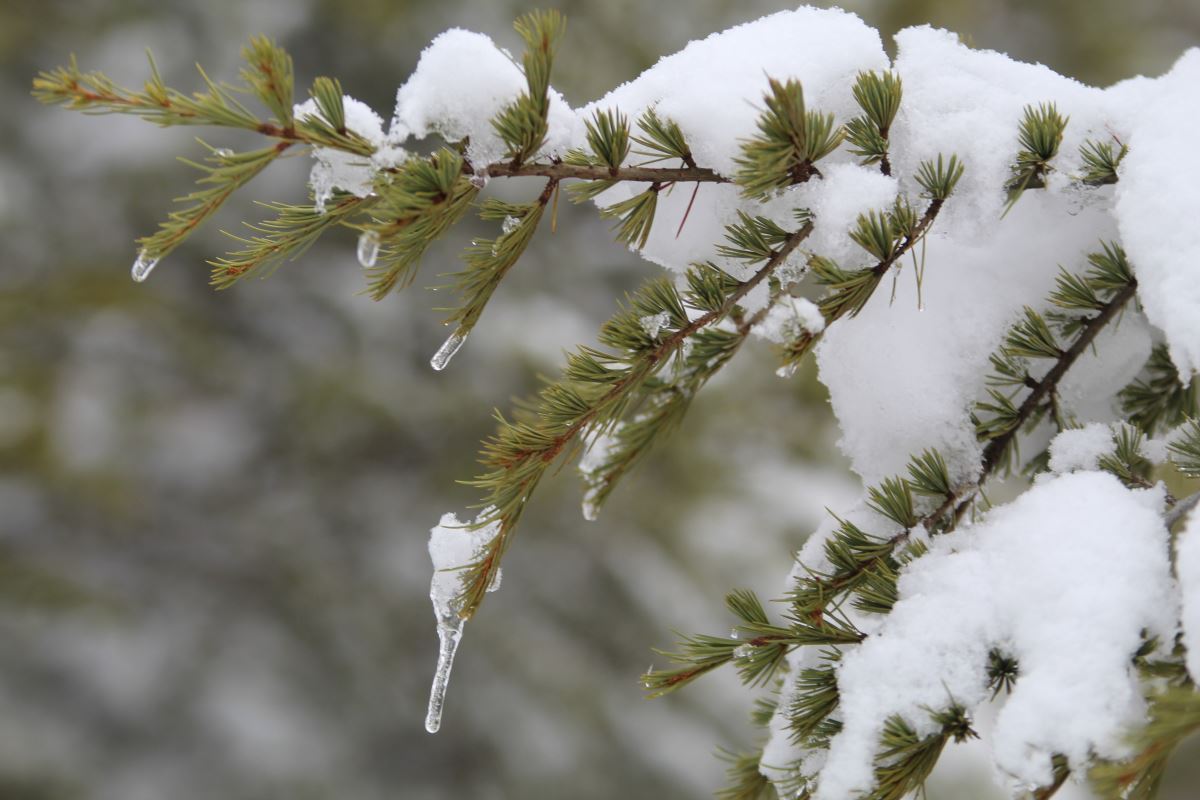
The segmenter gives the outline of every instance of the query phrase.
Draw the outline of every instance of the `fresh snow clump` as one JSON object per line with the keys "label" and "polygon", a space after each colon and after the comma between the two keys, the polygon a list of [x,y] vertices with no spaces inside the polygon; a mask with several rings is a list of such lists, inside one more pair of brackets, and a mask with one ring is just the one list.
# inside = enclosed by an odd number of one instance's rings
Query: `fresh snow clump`
{"label": "fresh snow clump", "polygon": [[[981,523],[932,539],[929,553],[911,563],[900,577],[898,603],[872,636],[845,654],[838,678],[842,731],[833,739],[826,763],[819,776],[819,799],[835,800],[868,790],[873,782],[873,763],[884,721],[894,713],[904,717],[922,736],[935,732],[929,709],[943,709],[955,701],[971,710],[988,699],[987,655],[994,648],[1019,660],[1020,676],[994,724],[993,754],[998,768],[1018,786],[1047,785],[1052,781],[1051,755],[1061,752],[1074,765],[1125,755],[1124,731],[1142,719],[1143,703],[1132,659],[1146,636],[1173,637],[1175,613],[1166,531],[1160,516],[1163,497],[1161,490],[1129,491],[1109,474],[1082,471],[1037,484],[1010,505],[996,509]],[[1070,580],[1062,579],[1069,564]]]}
{"label": "fresh snow clump", "polygon": [[1139,295],[1149,320],[1165,333],[1173,362],[1185,379],[1200,368],[1200,224],[1200,182],[1200,150],[1196,146],[1196,133],[1200,126],[1200,49],[1193,48],[1183,55],[1169,73],[1158,80],[1161,85],[1131,124],[1128,155],[1122,160],[1116,192],[1116,210],[1121,236],[1139,280]]}
{"label": "fresh snow clump", "polygon": [[[397,94],[396,108],[389,139],[401,144],[410,137],[423,138],[434,133],[451,142],[469,138],[467,157],[478,167],[502,160],[506,147],[492,128],[491,120],[528,88],[522,71],[509,55],[499,49],[487,35],[459,29],[451,29],[439,35],[422,53],[416,69]],[[583,127],[559,93],[550,90],[549,130],[545,149],[548,155],[563,155]]]}

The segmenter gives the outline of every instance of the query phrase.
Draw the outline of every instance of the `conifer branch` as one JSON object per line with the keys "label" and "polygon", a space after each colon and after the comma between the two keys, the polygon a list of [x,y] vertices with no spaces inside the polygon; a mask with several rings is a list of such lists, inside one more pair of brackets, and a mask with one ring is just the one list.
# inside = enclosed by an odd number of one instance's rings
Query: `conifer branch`
{"label": "conifer branch", "polygon": [[1006,417],[1003,429],[994,436],[983,434],[989,439],[982,456],[982,479],[989,475],[1000,466],[1023,425],[1033,417],[1042,404],[1056,388],[1060,380],[1092,343],[1100,332],[1124,307],[1136,295],[1137,281],[1131,277],[1129,281],[1111,297],[1097,314],[1081,322],[1081,332],[1068,349],[1062,351],[1055,359],[1054,363],[1041,379],[1037,381],[1020,405],[1014,408]]}
{"label": "conifer branch", "polygon": [[863,165],[879,164],[881,173],[890,177],[892,173],[889,157],[889,132],[902,99],[902,81],[892,72],[872,72],[859,72],[853,90],[854,97],[864,114],[849,121],[845,126],[845,137],[851,146],[851,152],[861,157]]}
{"label": "conifer branch", "polygon": [[506,162],[486,165],[482,171],[491,178],[526,177],[543,177],[562,180],[573,179],[596,181],[662,183],[660,184],[689,182],[712,183],[729,183],[733,181],[707,168],[690,166],[674,168],[664,167],[626,166],[615,168],[599,165],[584,165],[556,161],[548,163],[529,163],[516,166]]}
{"label": "conifer branch", "polygon": [[243,223],[257,235],[245,237],[226,232],[230,238],[243,244],[244,248],[208,262],[212,266],[211,283],[216,289],[227,289],[242,279],[252,275],[269,274],[284,261],[293,260],[301,255],[330,227],[342,224],[350,217],[369,208],[375,202],[373,197],[362,198],[346,193],[337,193],[322,213],[312,206],[299,206],[281,203],[263,204],[277,214],[274,218],[257,224]]}
{"label": "conifer branch", "polygon": [[[464,571],[463,590],[458,600],[459,614],[467,620],[481,604],[526,504],[550,465],[586,430],[597,424],[603,427],[620,418],[640,387],[668,362],[694,334],[728,316],[747,294],[770,276],[812,231],[811,221],[789,235],[759,270],[731,291],[719,303],[690,321],[668,283],[650,283],[641,298],[634,297],[635,309],[616,316],[602,331],[602,340],[624,355],[612,355],[585,348],[569,361],[564,381],[550,384],[542,390],[533,419],[509,421],[498,415],[499,431],[484,444],[480,461],[488,470],[470,483],[486,493],[477,527],[500,522],[499,530],[477,560]],[[669,314],[670,335],[651,338],[642,323],[639,309]]]}
{"label": "conifer branch", "polygon": [[1054,103],[1043,103],[1036,107],[1027,105],[1019,127],[1019,140],[1021,147],[1011,168],[1011,177],[1006,187],[1009,196],[1003,215],[1007,215],[1026,189],[1045,187],[1045,175],[1051,170],[1050,162],[1057,154],[1069,118],[1061,116]]}
{"label": "conifer branch", "polygon": [[211,151],[204,164],[182,159],[185,163],[205,173],[197,182],[200,188],[177,201],[191,204],[184,208],[170,212],[167,220],[161,223],[158,231],[138,240],[141,252],[140,258],[157,261],[173,251],[205,221],[214,214],[231,195],[249,182],[292,145],[287,142],[281,142],[266,148],[244,153],[235,153],[215,148],[200,142]]}
{"label": "conifer branch", "polygon": [[502,233],[495,239],[482,239],[475,242],[465,255],[466,269],[452,274],[452,287],[467,298],[447,319],[446,325],[455,324],[455,336],[464,337],[473,329],[494,292],[531,243],[546,208],[558,186],[558,179],[550,179],[538,197],[532,203],[514,204],[492,199],[485,202],[480,214],[483,219],[502,221]]}

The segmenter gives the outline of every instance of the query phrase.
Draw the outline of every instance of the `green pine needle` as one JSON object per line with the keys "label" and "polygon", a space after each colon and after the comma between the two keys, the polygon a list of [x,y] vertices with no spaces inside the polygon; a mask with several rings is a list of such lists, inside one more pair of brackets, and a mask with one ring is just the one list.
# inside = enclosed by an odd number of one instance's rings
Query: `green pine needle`
{"label": "green pine needle", "polygon": [[652,106],[644,112],[637,122],[639,128],[644,135],[631,137],[633,141],[644,149],[638,153],[651,157],[649,163],[655,163],[660,161],[678,159],[689,165],[693,162],[691,151],[679,126],[673,120],[660,118]]}
{"label": "green pine needle", "polygon": [[816,174],[815,163],[836,149],[843,137],[841,129],[835,125],[833,116],[806,109],[802,85],[797,80],[780,81],[769,78],[769,91],[764,97],[765,108],[758,119],[758,135],[742,142],[741,155],[735,160],[738,168],[735,178],[746,197],[764,198],[777,190],[806,181]]}
{"label": "green pine needle", "polygon": [[171,212],[155,233],[137,240],[146,258],[158,260],[166,256],[181,244],[205,221],[214,214],[233,193],[249,182],[278,157],[288,146],[285,142],[245,153],[233,153],[215,148],[201,141],[210,152],[203,163],[180,159],[185,163],[201,171],[203,175],[197,182],[199,188],[176,201],[189,205]]}
{"label": "green pine needle", "polygon": [[1044,178],[1050,167],[1049,163],[1057,154],[1069,118],[1061,116],[1054,103],[1042,103],[1037,106],[1027,105],[1019,128],[1018,140],[1021,148],[1011,168],[1011,177],[1007,185],[1008,199],[1005,214],[1010,210],[1026,189],[1044,188]]}
{"label": "green pine needle", "polygon": [[1130,423],[1152,434],[1158,431],[1173,428],[1200,414],[1200,405],[1198,401],[1198,380],[1194,378],[1186,382],[1182,380],[1171,359],[1166,344],[1155,345],[1140,377],[1119,392],[1122,410]]}
{"label": "green pine needle", "polygon": [[281,203],[263,204],[277,215],[273,218],[256,224],[243,223],[257,235],[245,237],[226,232],[227,236],[244,245],[242,249],[208,262],[212,266],[211,283],[215,288],[226,289],[249,276],[264,276],[273,272],[282,262],[300,257],[328,228],[345,223],[350,216],[369,208],[373,201],[369,198],[361,198],[345,193],[337,193],[323,212],[319,212],[312,206],[298,206]]}
{"label": "green pine needle", "polygon": [[1084,170],[1080,180],[1089,185],[1097,186],[1117,183],[1119,165],[1128,152],[1128,146],[1118,141],[1119,149],[1114,152],[1113,142],[1098,142],[1089,138],[1078,149],[1084,164]]}
{"label": "green pine needle", "polygon": [[943,156],[939,153],[936,162],[928,160],[922,161],[915,176],[917,181],[922,188],[925,196],[934,201],[944,201],[953,191],[964,172],[966,167],[952,154],[947,161],[943,161]]}

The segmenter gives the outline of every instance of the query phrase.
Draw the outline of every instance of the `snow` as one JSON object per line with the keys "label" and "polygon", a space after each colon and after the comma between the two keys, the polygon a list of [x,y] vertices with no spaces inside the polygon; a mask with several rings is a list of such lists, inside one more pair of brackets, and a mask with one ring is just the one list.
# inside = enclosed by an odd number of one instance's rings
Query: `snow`
{"label": "snow", "polygon": [[687,44],[683,50],[663,58],[637,78],[621,86],[582,110],[589,115],[594,109],[617,108],[633,119],[652,106],[661,117],[672,119],[680,126],[698,163],[725,175],[733,175],[740,141],[753,135],[768,75],[779,80],[795,78],[803,83],[807,107],[835,113],[841,120],[858,112],[850,92],[857,72],[866,69],[886,69],[887,61],[878,33],[864,24],[856,15],[840,11],[802,7],[794,11],[779,12]]}
{"label": "snow", "polygon": [[[398,91],[395,112],[388,138],[391,142],[402,144],[410,137],[421,139],[436,133],[448,142],[470,139],[466,155],[477,167],[501,160],[506,148],[492,128],[491,120],[528,87],[519,66],[486,35],[459,29],[451,29],[439,35],[422,53],[415,72]],[[582,122],[557,92],[551,90],[549,124],[545,155],[562,155],[582,134]]]}
{"label": "snow", "polygon": [[788,298],[788,301],[773,305],[768,311],[763,320],[752,328],[752,333],[761,338],[777,344],[785,344],[794,340],[804,333],[819,333],[824,329],[825,321],[816,304],[805,298]]}
{"label": "snow", "polygon": [[461,570],[475,561],[480,553],[499,531],[499,521],[476,530],[470,530],[465,527],[466,523],[460,522],[454,513],[446,513],[431,531],[429,542],[429,551],[434,571],[431,583],[430,596],[438,617],[457,616],[457,612],[452,603],[462,590]]}
{"label": "snow", "polygon": [[[336,188],[364,198],[371,193],[376,172],[383,166],[390,166],[403,160],[403,151],[387,150],[388,160],[381,161],[373,158],[329,148],[316,147],[313,151],[315,163],[310,174],[310,184],[314,193],[316,207],[322,210]],[[384,144],[383,120],[365,103],[347,95],[343,99],[346,128],[361,136],[378,149]],[[302,120],[306,117],[320,117],[316,101],[312,98],[294,107],[294,117]]]}
{"label": "snow", "polygon": [[804,243],[804,248],[833,260],[844,266],[855,266],[867,259],[867,255],[848,235],[859,215],[891,208],[896,198],[899,185],[897,179],[882,175],[877,167],[865,167],[851,163],[831,164],[823,170],[824,178],[801,185],[794,192],[796,206],[809,208],[815,215],[813,232]]}
{"label": "snow", "polygon": [[618,437],[625,423],[618,423],[610,429],[591,432],[586,436],[585,451],[577,467],[585,485],[584,495],[581,504],[582,514],[587,521],[594,521],[598,518],[599,510],[597,500],[604,483],[601,471],[614,453],[619,442]]}
{"label": "snow", "polygon": [[1107,473],[1081,472],[1041,482],[1009,505],[994,510],[982,523],[933,539],[929,554],[913,562],[901,576],[898,602],[875,634],[845,655],[839,674],[841,733],[835,737],[819,780],[819,799],[844,798],[871,787],[872,765],[884,719],[899,713],[924,735],[933,731],[928,709],[945,708],[952,700],[973,709],[988,698],[986,669],[989,651],[994,647],[1019,659],[1020,675],[995,724],[993,754],[998,768],[1018,787],[1050,783],[1052,753],[1064,753],[1073,764],[1126,754],[1122,733],[1142,718],[1143,703],[1131,660],[1146,632],[1170,642],[1174,618],[1167,535],[1160,516],[1164,496],[1160,490],[1129,491]]}
{"label": "snow", "polygon": [[[581,117],[590,116],[595,110],[617,108],[633,122],[647,109],[654,108],[661,118],[675,121],[684,134],[697,164],[727,176],[734,175],[741,141],[754,135],[768,76],[781,80],[796,78],[803,83],[807,108],[833,113],[840,122],[859,112],[850,91],[859,70],[886,69],[888,64],[879,35],[856,16],[839,10],[803,7],[793,11],[784,11],[714,34],[664,58],[641,75],[580,110]],[[659,194],[656,221],[641,255],[680,273],[692,262],[711,260],[734,271],[742,266],[717,257],[714,247],[722,242],[719,232],[737,220],[737,210],[769,216],[786,225],[793,225],[792,209],[818,201],[826,182],[812,183],[813,189],[801,196],[795,188],[767,204],[742,199],[735,185],[702,183],[680,236],[675,233],[691,199],[693,186],[675,187]],[[646,184],[622,184],[596,198],[597,205],[608,205],[645,190]],[[821,162],[821,170],[854,160],[843,149]],[[748,297],[747,310],[756,310],[765,300],[764,292],[759,303]],[[862,197],[863,208],[878,205],[873,198]],[[645,160],[634,149],[629,164]],[[831,240],[839,236],[830,224],[828,231]]]}
{"label": "snow", "polygon": [[1109,426],[1101,423],[1092,423],[1081,428],[1065,430],[1057,435],[1052,441],[1049,448],[1050,456],[1049,467],[1052,472],[1061,474],[1078,470],[1097,471],[1100,458],[1114,452],[1115,448],[1113,433]]}
{"label": "snow", "polygon": [[[862,165],[843,147],[818,164],[822,176],[757,202],[727,183],[669,187],[659,192],[656,222],[640,255],[679,274],[694,262],[711,261],[742,279],[758,268],[718,255],[723,229],[745,211],[793,228],[796,209],[809,210],[815,228],[776,276],[801,288],[808,257],[819,254],[850,270],[874,265],[848,234],[858,216],[907,198],[919,216],[929,207],[913,177],[922,162],[956,154],[966,171],[922,241],[894,265],[861,313],[826,327],[812,294],[772,306],[753,333],[782,344],[805,332],[823,335],[814,355],[841,430],[840,447],[867,486],[904,472],[912,455],[934,447],[945,457],[954,484],[978,480],[982,450],[971,411],[987,393],[988,358],[1027,306],[1046,313],[1059,267],[1081,274],[1102,240],[1124,244],[1139,279],[1139,298],[1083,353],[1057,386],[1060,409],[1075,427],[1054,437],[1044,421],[1020,449],[1029,458],[1049,444],[1051,471],[1012,504],[991,511],[983,522],[928,541],[932,551],[906,569],[896,610],[887,617],[847,612],[870,638],[847,654],[840,672],[845,727],[829,753],[802,753],[788,742],[783,710],[772,723],[763,770],[775,779],[794,769],[820,773],[821,797],[845,797],[868,788],[879,731],[888,714],[900,713],[923,732],[931,726],[927,711],[954,700],[976,708],[986,697],[986,655],[995,646],[1021,659],[1021,679],[996,720],[993,752],[998,766],[1017,787],[1047,782],[1051,752],[1079,761],[1121,753],[1121,726],[1137,721],[1142,701],[1129,665],[1143,630],[1169,637],[1177,619],[1161,513],[1162,489],[1133,492],[1096,470],[1101,456],[1112,451],[1117,392],[1140,372],[1154,342],[1164,340],[1185,377],[1200,365],[1200,200],[1190,176],[1200,172],[1200,156],[1185,137],[1200,125],[1200,50],[1189,51],[1163,79],[1137,78],[1102,90],[991,51],[968,48],[951,33],[922,25],[896,34],[897,58],[890,63],[878,34],[853,14],[802,6],[695,41],[589,105],[575,111],[553,90],[545,159],[585,145],[583,120],[599,109],[616,109],[634,122],[648,109],[679,125],[698,165],[732,177],[743,141],[754,135],[768,78],[801,80],[809,108],[834,114],[839,124],[860,113],[850,90],[859,71],[893,69],[903,81],[904,97],[889,137],[894,178]],[[467,140],[467,154],[477,170],[504,157],[490,120],[527,88],[520,67],[485,35],[454,29],[435,38],[400,91],[388,135],[360,104],[346,103],[380,152],[370,163],[318,152],[313,189],[366,192],[381,159],[400,158],[411,141],[437,134],[451,143]],[[1043,188],[1029,190],[1005,213],[1023,108],[1052,102],[1069,121]],[[1117,141],[1131,145],[1115,187],[1082,187],[1079,148],[1086,140]],[[492,531],[446,533],[458,521],[449,516],[430,539],[436,565],[467,563]],[[456,573],[438,571],[432,589],[447,664],[462,628],[450,603],[458,588]],[[585,517],[594,518],[597,471],[613,445],[611,431],[590,441],[582,463]],[[823,544],[836,523],[826,522],[804,547],[798,563],[824,570]],[[877,533],[894,528],[861,502],[840,516]],[[621,183],[594,199],[603,207],[643,192],[648,184]],[[769,285],[764,281],[740,303],[751,313],[768,305]],[[456,331],[433,362],[442,366],[462,342]],[[818,656],[800,649],[788,657],[794,673]],[[641,320],[650,336],[660,336],[664,320],[653,314]],[[1051,366],[1043,361],[1029,364],[1035,379]],[[644,160],[635,147],[626,164]]]}
{"label": "snow", "polygon": [[1200,79],[1200,49],[1192,48],[1160,80],[1159,94],[1132,121],[1128,144],[1131,149],[1121,165],[1116,192],[1116,209],[1121,235],[1139,281],[1139,295],[1149,319],[1165,333],[1172,359],[1184,380],[1200,368],[1200,228],[1195,224],[1200,215],[1200,189],[1194,177],[1200,173],[1200,154],[1194,144],[1196,130],[1200,127],[1200,99],[1195,88]]}
{"label": "snow", "polygon": [[1187,667],[1193,681],[1200,681],[1200,514],[1193,510],[1189,515],[1176,542],[1176,573],[1182,596],[1182,621],[1183,637],[1187,652]]}

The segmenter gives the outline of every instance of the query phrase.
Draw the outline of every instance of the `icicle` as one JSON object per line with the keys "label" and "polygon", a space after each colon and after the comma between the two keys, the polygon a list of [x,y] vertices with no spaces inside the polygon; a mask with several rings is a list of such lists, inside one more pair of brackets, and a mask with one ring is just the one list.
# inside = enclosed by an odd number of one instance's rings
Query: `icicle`
{"label": "icicle", "polygon": [[[499,531],[500,521],[496,520],[472,531],[459,521],[453,513],[444,515],[430,533],[429,552],[434,570],[430,585],[430,595],[436,620],[439,639],[439,655],[431,688],[425,725],[427,732],[436,733],[440,727],[447,688],[456,652],[460,643],[465,621],[459,614],[460,606],[457,598],[464,588],[462,581],[463,568],[479,559],[484,550]],[[487,587],[489,592],[500,588],[501,570],[497,567]],[[476,521],[476,525],[495,509],[483,509]]]}
{"label": "icicle", "polygon": [[380,245],[380,237],[378,232],[374,230],[366,230],[361,233],[358,239],[357,246],[357,258],[361,266],[365,268],[369,268],[374,267],[377,261]]}
{"label": "icicle", "polygon": [[145,281],[159,262],[159,258],[151,258],[146,254],[145,250],[140,250],[132,267],[131,274],[134,281],[139,283]]}
{"label": "icicle", "polygon": [[453,357],[461,348],[466,340],[468,332],[459,328],[445,341],[432,358],[430,362],[432,368],[437,371],[442,371],[447,367]]}
{"label": "icicle", "polygon": [[431,688],[425,725],[427,732],[436,733],[440,728],[446,693],[456,652],[461,639],[465,621],[452,611],[447,616],[439,615],[437,630],[439,638],[439,651],[437,665]]}

